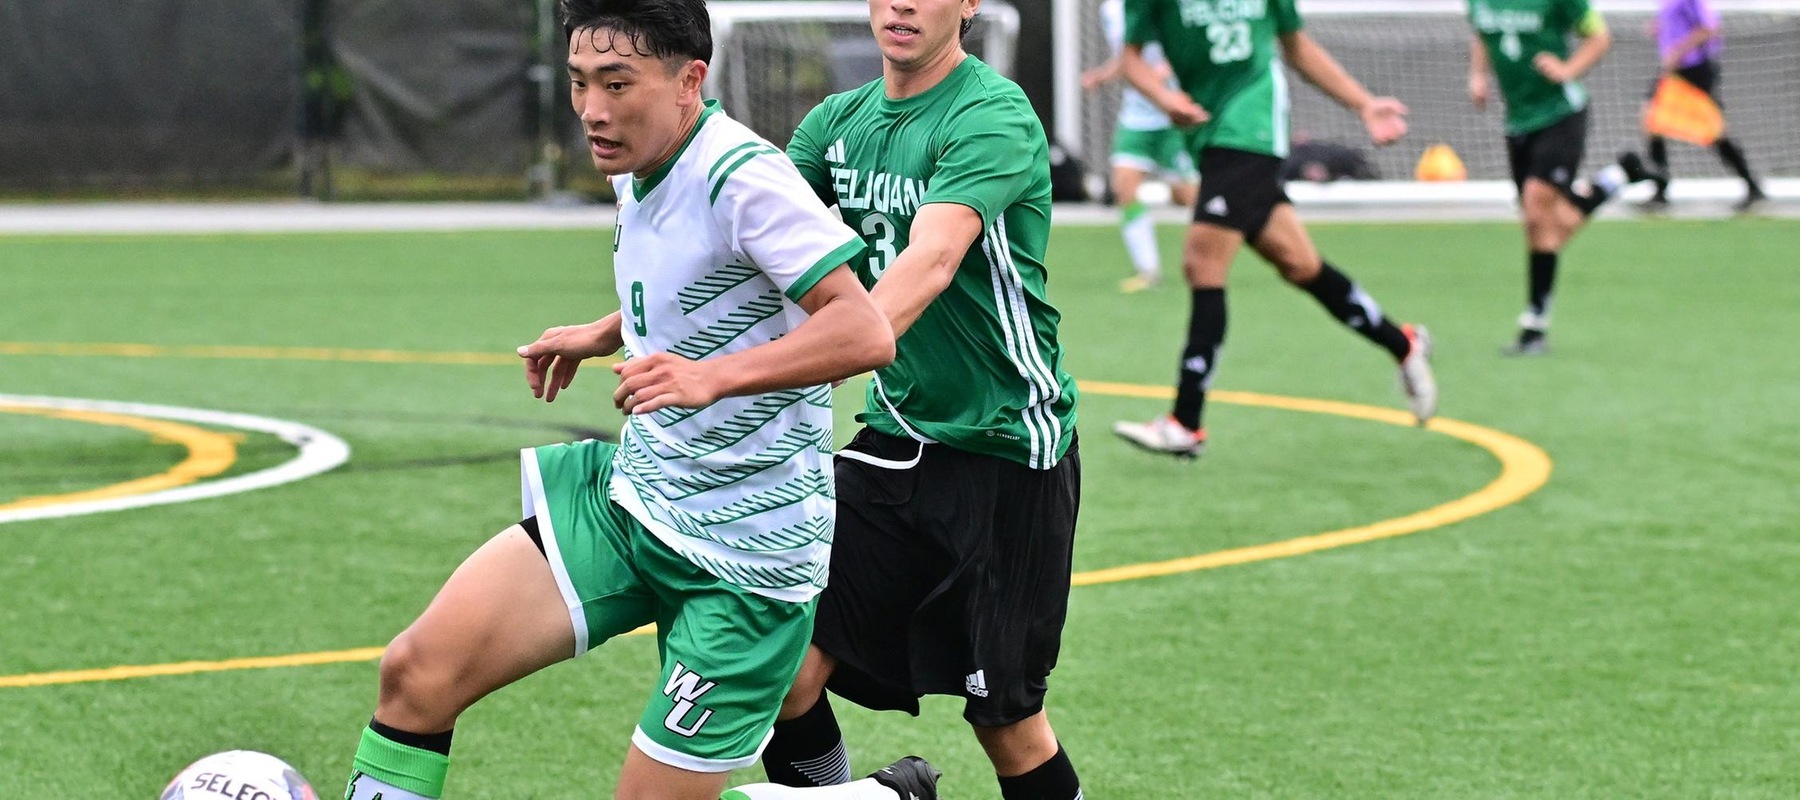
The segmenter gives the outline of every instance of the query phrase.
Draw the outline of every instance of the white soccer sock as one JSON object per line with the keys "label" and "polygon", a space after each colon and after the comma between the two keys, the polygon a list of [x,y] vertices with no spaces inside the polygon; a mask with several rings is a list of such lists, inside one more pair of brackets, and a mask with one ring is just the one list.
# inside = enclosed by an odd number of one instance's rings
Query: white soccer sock
{"label": "white soccer sock", "polygon": [[1127,205],[1123,211],[1124,216],[1121,227],[1122,238],[1138,273],[1147,277],[1156,277],[1160,275],[1160,256],[1153,222],[1150,215],[1140,202]]}
{"label": "white soccer sock", "polygon": [[346,800],[410,800],[437,800],[384,783],[366,773],[357,773],[350,784],[349,791],[346,795]]}
{"label": "white soccer sock", "polygon": [[902,800],[895,791],[884,786],[870,777],[845,784],[833,786],[802,788],[788,787],[770,783],[755,784],[731,788],[721,796],[721,800]]}

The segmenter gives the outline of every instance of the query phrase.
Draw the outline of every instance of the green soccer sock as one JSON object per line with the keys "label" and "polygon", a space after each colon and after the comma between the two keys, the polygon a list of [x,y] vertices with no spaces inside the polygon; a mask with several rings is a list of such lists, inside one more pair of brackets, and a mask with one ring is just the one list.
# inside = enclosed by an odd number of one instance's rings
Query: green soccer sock
{"label": "green soccer sock", "polygon": [[345,795],[346,800],[437,800],[442,797],[449,763],[449,755],[395,741],[372,728],[364,729],[354,760],[354,770]]}

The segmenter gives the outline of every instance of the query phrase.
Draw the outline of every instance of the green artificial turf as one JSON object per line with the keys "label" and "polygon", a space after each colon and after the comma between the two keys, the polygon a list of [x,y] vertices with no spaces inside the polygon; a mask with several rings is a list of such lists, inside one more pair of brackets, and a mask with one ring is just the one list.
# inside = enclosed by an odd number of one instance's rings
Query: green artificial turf
{"label": "green artificial turf", "polygon": [[[1432,327],[1444,415],[1508,432],[1542,447],[1555,462],[1549,484],[1520,503],[1443,528],[1311,555],[1075,589],[1050,714],[1092,798],[1779,798],[1800,795],[1800,686],[1800,488],[1800,289],[1792,256],[1800,224],[1740,219],[1732,222],[1600,222],[1565,253],[1550,357],[1513,361],[1497,355],[1523,300],[1523,252],[1516,224],[1316,226],[1320,249],[1397,317]],[[0,526],[0,676],[379,647],[407,624],[466,553],[519,515],[517,448],[617,429],[608,372],[590,368],[554,406],[531,400],[517,367],[276,359],[0,354],[0,392],[123,400],[253,413],[314,424],[351,442],[350,464],[300,483],[192,503]],[[548,326],[594,319],[613,308],[608,231],[0,238],[0,343],[129,343],[507,353]],[[1217,402],[1208,409],[1211,449],[1196,464],[1136,453],[1108,433],[1111,421],[1163,414],[1166,402],[1088,392],[1079,408],[1085,483],[1075,569],[1086,571],[1272,542],[1397,517],[1475,492],[1497,476],[1499,463],[1479,447],[1429,430]],[[376,664],[359,662],[0,689],[0,797],[152,797],[179,767],[208,752],[248,747],[281,755],[335,797],[376,696]],[[491,696],[459,723],[451,798],[604,797],[657,673],[653,639],[630,636]],[[1231,278],[1231,329],[1216,388],[1399,407],[1391,361],[1247,256]],[[1184,289],[1117,295],[1128,264],[1113,228],[1058,227],[1048,260],[1071,373],[1082,379],[1163,387],[1173,379],[1187,317]],[[0,413],[0,500],[88,489],[167,469],[182,453],[135,430]],[[944,767],[947,799],[999,798],[991,772],[951,699],[931,699],[921,719],[838,706],[859,774],[911,752]],[[244,440],[235,475],[286,460],[292,449],[260,433]],[[840,440],[859,401],[853,384],[839,392]],[[1163,228],[1166,255],[1177,253],[1179,228]]]}

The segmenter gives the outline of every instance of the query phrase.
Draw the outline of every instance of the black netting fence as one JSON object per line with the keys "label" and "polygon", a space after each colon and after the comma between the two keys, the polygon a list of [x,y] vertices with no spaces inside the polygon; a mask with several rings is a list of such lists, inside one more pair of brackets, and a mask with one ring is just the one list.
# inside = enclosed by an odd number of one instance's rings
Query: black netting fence
{"label": "black netting fence", "polygon": [[572,140],[574,122],[543,103],[547,96],[532,81],[560,78],[532,68],[539,60],[539,0],[129,0],[110,4],[84,0],[0,0],[0,191],[95,192],[236,189],[347,195],[439,191],[452,194],[525,193],[527,168],[542,150],[547,116]]}

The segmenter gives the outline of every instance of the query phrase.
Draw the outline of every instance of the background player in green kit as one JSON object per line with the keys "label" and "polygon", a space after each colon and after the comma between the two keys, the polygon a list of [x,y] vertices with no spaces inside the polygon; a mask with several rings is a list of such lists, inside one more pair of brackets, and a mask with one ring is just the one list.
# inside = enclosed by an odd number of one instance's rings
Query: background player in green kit
{"label": "background player in green kit", "polygon": [[1050,174],[1046,136],[1020,88],[962,49],[961,36],[979,0],[870,0],[871,27],[884,58],[882,79],[827,99],[807,116],[790,143],[789,154],[816,192],[862,234],[869,251],[855,268],[897,334],[897,358],[871,380],[862,430],[837,461],[839,515],[829,584],[821,597],[813,644],[763,761],[772,780],[796,785],[829,784],[848,778],[842,737],[822,687],[869,708],[916,711],[922,694],[963,697],[965,718],[993,763],[1005,799],[1071,800],[1080,794],[1080,780],[1045,716],[1044,699],[1065,622],[1079,485],[1075,384],[1062,367],[1058,312],[1046,300],[1044,257],[1050,224]]}
{"label": "background player in green kit", "polygon": [[[1373,96],[1304,32],[1293,0],[1126,0],[1124,70],[1131,83],[1183,126],[1192,126],[1191,145],[1197,154],[1203,180],[1184,248],[1183,266],[1192,291],[1192,307],[1172,414],[1144,423],[1120,422],[1114,433],[1141,447],[1182,457],[1198,456],[1207,441],[1201,415],[1226,332],[1226,282],[1231,261],[1246,241],[1291,284],[1308,292],[1341,322],[1385,350],[1399,363],[1400,385],[1416,418],[1422,423],[1436,413],[1437,389],[1429,362],[1429,337],[1423,327],[1395,324],[1362,288],[1319,255],[1281,186],[1280,167],[1289,150],[1289,97],[1278,53],[1305,78],[1360,116],[1376,145],[1392,143],[1406,133],[1405,107],[1394,98]],[[1159,42],[1180,86],[1173,89],[1160,81],[1142,54],[1149,44]]]}
{"label": "background player in green kit", "polygon": [[[443,796],[453,725],[465,708],[500,687],[648,623],[656,623],[663,670],[631,740],[614,797],[663,800],[718,799],[729,770],[755,763],[808,643],[817,589],[823,584],[835,506],[831,499],[829,382],[889,363],[894,349],[890,329],[844,262],[862,242],[813,198],[785,155],[699,97],[713,47],[703,0],[562,0],[572,97],[598,170],[610,176],[621,198],[613,261],[621,310],[590,324],[553,328],[520,350],[532,392],[550,402],[571,383],[582,360],[626,350],[614,401],[629,416],[618,445],[594,441],[535,448],[521,454],[525,520],[493,537],[464,561],[417,620],[396,638],[382,657],[378,706],[358,748],[345,800],[414,800]],[[921,760],[905,759],[874,778],[831,793],[838,800],[931,799],[935,777]],[[764,786],[759,797],[808,798],[817,791]],[[570,787],[586,787],[581,763],[570,765]]]}
{"label": "background player in green kit", "polygon": [[[1128,85],[1121,93],[1111,157],[1110,185],[1121,214],[1121,234],[1134,267],[1134,274],[1121,282],[1120,289],[1127,294],[1145,290],[1159,284],[1161,276],[1160,254],[1153,220],[1137,194],[1145,178],[1155,174],[1168,182],[1172,200],[1184,208],[1193,205],[1198,176],[1184,131],[1174,126],[1166,114]],[[1121,77],[1120,56],[1123,46],[1124,21],[1123,0],[1104,0],[1100,7],[1101,25],[1114,54],[1106,62],[1082,73],[1082,87],[1090,92]],[[1159,73],[1169,71],[1157,45],[1151,45],[1146,51],[1146,58]],[[1170,72],[1165,80],[1175,80]]]}
{"label": "background player in green kit", "polygon": [[[1587,181],[1578,178],[1588,128],[1588,95],[1578,79],[1599,62],[1611,46],[1611,37],[1600,14],[1585,0],[1470,0],[1469,19],[1476,32],[1471,44],[1470,98],[1482,110],[1490,98],[1489,70],[1498,80],[1506,105],[1506,138],[1512,177],[1519,191],[1528,253],[1528,307],[1520,316],[1518,337],[1502,351],[1510,355],[1534,355],[1546,352],[1550,311],[1560,252],[1591,215],[1626,183],[1656,178],[1629,152]],[[1570,37],[1580,37],[1581,44],[1570,52]]]}

